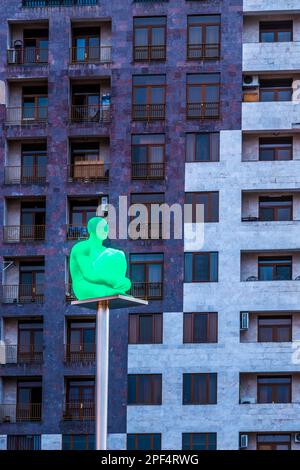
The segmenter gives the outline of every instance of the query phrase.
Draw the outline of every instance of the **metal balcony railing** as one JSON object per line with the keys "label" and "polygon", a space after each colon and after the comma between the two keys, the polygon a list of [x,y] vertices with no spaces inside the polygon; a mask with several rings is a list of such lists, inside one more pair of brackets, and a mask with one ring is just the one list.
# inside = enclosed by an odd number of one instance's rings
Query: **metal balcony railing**
{"label": "metal balcony railing", "polygon": [[187,49],[187,58],[191,60],[218,60],[220,57],[220,45],[221,44],[218,43],[214,44],[188,44]]}
{"label": "metal balcony railing", "polygon": [[47,122],[48,112],[48,106],[37,107],[31,106],[33,107],[8,107],[6,110],[6,125],[23,125],[40,124],[44,124]]}
{"label": "metal balcony railing", "polygon": [[7,438],[7,450],[26,450],[24,451],[33,450],[41,450],[41,435],[8,435]]}
{"label": "metal balcony railing", "polygon": [[77,300],[75,295],[73,291],[72,284],[70,283],[68,284],[66,284],[66,289],[65,293],[66,301],[69,302],[74,301],[72,300]]}
{"label": "metal balcony railing", "polygon": [[165,60],[166,58],[166,45],[150,45],[146,46],[134,46],[134,60],[137,61],[146,61]]}
{"label": "metal balcony railing", "polygon": [[22,0],[22,6],[25,7],[29,8],[44,7],[49,7],[70,6],[91,6],[96,5],[98,4],[98,0]]}
{"label": "metal balcony railing", "polygon": [[132,163],[132,179],[164,179],[165,173],[165,165],[162,161],[162,163]]}
{"label": "metal balcony railing", "polygon": [[95,362],[96,356],[96,348],[95,343],[84,343],[80,344],[70,343],[65,345],[65,362],[69,364],[73,364],[88,363]]}
{"label": "metal balcony railing", "polygon": [[162,299],[163,295],[163,283],[161,282],[151,282],[147,283],[141,282],[133,282],[130,294],[135,297],[139,298],[148,299]]}
{"label": "metal balcony railing", "polygon": [[27,166],[5,166],[4,171],[4,178],[5,184],[45,184],[46,180],[46,165],[29,165]]}
{"label": "metal balcony railing", "polygon": [[92,46],[88,47],[71,47],[71,63],[76,64],[100,63],[111,63],[111,46]]}
{"label": "metal balcony railing", "polygon": [[39,349],[42,349],[37,345],[31,344],[25,345],[27,346],[21,345],[3,344],[5,345],[0,345],[1,359],[0,363],[5,364],[43,364],[43,352]]}
{"label": "metal balcony railing", "polygon": [[71,110],[70,119],[72,123],[109,123],[111,120],[111,109],[110,105],[102,105],[72,105]]}
{"label": "metal balcony railing", "polygon": [[28,241],[28,242],[45,240],[45,233],[46,225],[23,225],[19,226],[3,226],[3,238],[5,242],[24,242]]}
{"label": "metal balcony railing", "polygon": [[71,401],[65,404],[65,407],[63,417],[64,420],[95,420],[95,404],[94,400],[87,400],[85,401]]}
{"label": "metal balcony railing", "polygon": [[187,103],[187,118],[190,119],[218,119],[220,116],[220,103],[218,102],[201,102],[197,103]]}
{"label": "metal balcony railing", "polygon": [[42,412],[42,403],[18,403],[16,404],[0,404],[0,423],[30,422],[39,421],[41,420]]}
{"label": "metal balcony railing", "polygon": [[165,118],[165,104],[133,104],[132,111],[133,120],[151,121],[152,120],[164,120]]}
{"label": "metal balcony railing", "polygon": [[17,285],[2,285],[2,303],[43,303],[44,299],[44,285],[42,284],[30,285],[32,284],[21,284]]}
{"label": "metal balcony railing", "polygon": [[68,166],[68,177],[70,181],[77,182],[87,182],[102,181],[100,180],[107,181],[109,178],[109,165],[101,163],[87,162],[78,162],[75,164]]}
{"label": "metal balcony railing", "polygon": [[86,239],[88,238],[88,233],[86,225],[80,226],[82,225],[69,224],[71,225],[67,225],[67,240],[71,240]]}
{"label": "metal balcony railing", "polygon": [[11,48],[7,50],[7,61],[8,65],[43,65],[48,63],[48,49],[46,48],[24,47],[26,48]]}

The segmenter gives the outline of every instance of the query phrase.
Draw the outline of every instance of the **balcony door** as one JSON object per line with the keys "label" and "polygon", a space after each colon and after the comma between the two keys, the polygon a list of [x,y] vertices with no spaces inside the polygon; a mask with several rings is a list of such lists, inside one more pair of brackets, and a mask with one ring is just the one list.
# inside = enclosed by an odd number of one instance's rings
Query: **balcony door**
{"label": "balcony door", "polygon": [[136,255],[131,255],[131,279],[133,284],[134,296],[145,298],[162,298],[163,265],[163,254],[146,254]]}
{"label": "balcony door", "polygon": [[30,381],[24,380],[19,380],[17,384],[17,421],[39,421],[41,418],[42,390],[42,384],[40,380],[34,380]]}
{"label": "balcony door", "polygon": [[83,238],[87,236],[87,225],[90,219],[96,216],[98,205],[98,201],[87,201],[85,205],[83,201],[81,202],[77,202],[71,203],[70,214],[70,224],[68,232],[68,238],[74,239],[75,238]]}
{"label": "balcony door", "polygon": [[41,201],[39,202],[21,202],[21,217],[20,240],[43,240],[45,237],[45,219],[46,215],[45,210],[45,203]]}
{"label": "balcony door", "polygon": [[21,152],[21,182],[24,184],[41,183],[45,182],[46,176],[47,144],[23,144]]}
{"label": "balcony door", "polygon": [[72,59],[76,62],[98,62],[100,59],[100,39],[101,35],[100,28],[93,28],[88,30],[80,29],[74,30],[73,51],[73,55]]}
{"label": "balcony door", "polygon": [[96,84],[91,84],[87,85],[77,85],[73,86],[72,107],[72,120],[76,122],[98,122],[100,119],[100,85]]}
{"label": "balcony door", "polygon": [[38,86],[34,87],[23,87],[22,106],[22,121],[46,121],[47,117],[48,101],[47,90],[47,86]]}
{"label": "balcony door", "polygon": [[76,362],[84,360],[95,360],[95,322],[71,321],[69,325],[68,338],[67,352],[68,358],[71,362]]}
{"label": "balcony door", "polygon": [[19,296],[21,301],[24,302],[42,301],[44,292],[44,267],[39,263],[27,263],[23,262],[25,263],[20,263],[20,279]]}
{"label": "balcony door", "polygon": [[38,363],[42,362],[43,348],[43,324],[40,322],[24,322],[18,322],[18,363]]}
{"label": "balcony door", "polygon": [[94,407],[95,387],[94,380],[70,380],[67,384],[67,416],[71,419],[86,419],[94,417]]}
{"label": "balcony door", "polygon": [[39,63],[48,63],[48,30],[24,30],[24,64]]}

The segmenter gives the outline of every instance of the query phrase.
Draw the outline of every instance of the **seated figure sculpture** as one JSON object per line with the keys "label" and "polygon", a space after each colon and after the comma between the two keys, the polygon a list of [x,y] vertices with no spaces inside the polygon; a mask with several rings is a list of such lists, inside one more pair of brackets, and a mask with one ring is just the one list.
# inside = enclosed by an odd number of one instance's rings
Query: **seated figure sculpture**
{"label": "seated figure sculpture", "polygon": [[131,288],[131,281],[126,277],[127,263],[124,252],[120,250],[104,247],[103,242],[108,236],[108,224],[106,220],[100,217],[93,217],[88,223],[87,228],[89,235],[88,240],[79,242],[72,247],[70,258],[70,270],[73,290],[78,300],[85,300],[94,298],[124,294]]}

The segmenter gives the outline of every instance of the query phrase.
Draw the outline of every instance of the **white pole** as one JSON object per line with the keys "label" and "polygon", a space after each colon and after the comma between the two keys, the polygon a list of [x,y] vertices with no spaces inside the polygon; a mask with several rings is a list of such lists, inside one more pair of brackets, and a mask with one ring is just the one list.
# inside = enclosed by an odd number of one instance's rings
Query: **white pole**
{"label": "white pole", "polygon": [[108,301],[103,302],[98,302],[96,325],[96,404],[95,402],[96,408],[95,412],[96,414],[96,431],[95,435],[96,439],[96,450],[107,450],[107,425],[108,403],[108,376],[109,354],[109,312]]}

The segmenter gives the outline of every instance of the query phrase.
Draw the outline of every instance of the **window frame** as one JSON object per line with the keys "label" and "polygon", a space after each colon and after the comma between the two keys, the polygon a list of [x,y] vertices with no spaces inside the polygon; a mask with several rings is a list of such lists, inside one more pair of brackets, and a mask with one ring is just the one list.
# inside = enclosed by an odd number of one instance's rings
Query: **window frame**
{"label": "window frame", "polygon": [[[207,372],[209,373],[183,373],[182,378],[182,406],[188,406],[201,405],[199,406],[216,405],[218,402],[218,378],[217,373]],[[197,377],[205,377],[205,402],[198,402],[195,398],[194,394],[195,386],[195,381]],[[185,383],[185,378],[190,377],[190,395],[189,400],[185,402],[185,393],[184,389]],[[215,401],[211,402],[209,401],[210,393],[213,392],[215,396]],[[215,390],[212,390],[213,386],[210,382],[211,378],[215,378],[215,386],[216,386]]]}
{"label": "window frame", "polygon": [[[258,280],[261,281],[273,282],[274,281],[282,281],[284,282],[289,281],[293,279],[293,257],[291,256],[276,256],[278,257],[259,256],[258,259]],[[290,269],[290,274],[291,274],[289,279],[276,279],[277,275],[276,276],[277,268],[278,266],[282,266],[289,267]],[[261,279],[260,270],[262,266],[271,266],[272,268],[272,279],[268,280]],[[286,263],[279,263],[277,262],[281,260],[286,260]],[[266,263],[261,266],[260,263],[264,261]],[[266,260],[270,259],[270,261],[269,262]],[[275,262],[273,261],[271,260],[275,260]]]}
{"label": "window frame", "polygon": [[[133,62],[141,62],[164,61],[166,60],[167,38],[167,17],[163,15],[154,16],[156,18],[164,18],[166,23],[159,25],[136,25],[135,22],[136,19],[149,18],[153,18],[153,16],[150,17],[133,17]],[[153,29],[158,27],[164,30],[164,44],[156,45],[152,46],[153,33]],[[136,46],[136,29],[147,29],[147,46]],[[147,48],[147,58],[138,59],[136,55],[136,48],[138,47]],[[164,48],[163,53],[161,58],[152,58],[152,48],[155,47]]]}
{"label": "window frame", "polygon": [[[289,433],[277,433],[279,434],[273,433],[269,434],[265,433],[258,433],[256,436],[256,442],[257,450],[266,450],[268,449],[261,449],[261,447],[265,447],[267,446],[271,447],[268,450],[277,450],[277,446],[282,445],[287,445],[288,449],[285,450],[291,450],[291,434]],[[261,436],[271,436],[275,438],[280,436],[288,436],[290,440],[286,441],[276,441],[276,439],[273,441],[259,442],[259,437],[263,437]]]}
{"label": "window frame", "polygon": [[[127,392],[127,406],[158,406],[162,405],[162,374],[154,374],[156,373],[148,374],[141,374],[128,374],[128,378],[127,383],[128,381]],[[150,402],[143,400],[139,401],[140,399],[138,391],[139,387],[139,382],[143,377],[147,377],[153,379],[153,383],[150,383],[151,389],[150,394],[151,392],[151,398]],[[130,398],[129,389],[129,377],[135,377],[135,401],[130,401],[129,396]],[[154,383],[156,379],[159,387],[159,398],[157,402],[154,401],[155,389],[156,384]]]}
{"label": "window frame", "polygon": [[[183,312],[183,344],[218,344],[218,312]],[[197,316],[207,316],[206,329],[206,341],[197,341],[195,338],[195,320]],[[214,319],[211,318],[214,317]]]}
{"label": "window frame", "polygon": [[[134,450],[136,451],[141,450],[137,444],[138,438],[142,436],[148,436],[150,437],[151,447],[148,449],[146,450],[161,450],[161,433],[128,433],[126,437],[127,439],[127,443],[126,447],[128,451],[129,444],[128,446],[129,437],[134,439],[134,449],[130,449],[133,451]],[[159,449],[156,448],[154,444],[154,440],[155,438],[159,438]]]}
{"label": "window frame", "polygon": [[[130,313],[128,320],[128,344],[132,345],[147,344],[163,344],[163,313]],[[141,327],[140,322],[141,318],[146,316],[152,316],[152,336],[151,334],[152,339],[149,343],[141,340]],[[136,330],[135,336],[132,331],[133,328],[131,323],[134,319],[136,323]],[[134,341],[134,335],[136,338]]]}
{"label": "window frame", "polygon": [[[257,375],[257,404],[271,404],[288,403],[292,403],[292,386],[293,384],[292,375],[276,375],[272,376],[262,375]],[[283,385],[287,387],[288,391],[289,398],[287,402],[278,401],[278,388]],[[263,387],[266,387],[266,385],[271,389],[272,393],[272,401],[269,402],[263,401],[261,396]],[[259,380],[268,379],[288,379],[291,381],[288,383],[277,383],[264,384],[259,382]]]}
{"label": "window frame", "polygon": [[[263,325],[260,325],[260,320],[264,320],[268,319],[273,320],[279,319],[290,320],[290,321],[289,325],[284,325],[285,328],[289,328],[289,341],[284,341],[284,343],[293,341],[293,317],[292,315],[280,316],[269,316],[259,315],[257,318],[257,342],[264,343],[272,343],[283,342],[278,340],[278,331],[282,325],[271,324],[267,326]],[[262,339],[261,334],[262,336],[262,332],[261,330],[265,328],[271,328],[272,330],[272,341],[266,341]]]}
{"label": "window frame", "polygon": [[[218,282],[219,280],[219,252],[217,251],[207,251],[203,252],[185,252],[185,256],[187,254],[191,254],[192,256],[192,279],[193,280],[189,281],[184,280],[184,282],[193,283],[201,283]],[[204,256],[206,255],[210,255],[208,264],[209,278],[208,280],[195,280],[195,274],[194,276],[195,270],[195,257],[198,256]],[[217,254],[217,265],[216,280],[211,280],[211,255],[213,254]]]}
{"label": "window frame", "polygon": [[[221,74],[217,72],[215,73],[187,73],[186,82],[186,120],[219,120],[221,117],[220,109],[221,105]],[[218,75],[220,79],[216,82],[190,83],[188,81],[189,76],[194,75]],[[206,100],[206,87],[216,86],[217,90],[218,97],[218,101],[212,102]],[[190,88],[195,87],[200,87],[200,101],[194,102],[189,102],[189,96]],[[190,109],[191,105],[198,105],[200,108],[200,113],[197,115],[191,115],[191,111]],[[207,108],[207,104],[212,104],[216,106],[216,109],[212,108],[212,115],[208,115]]]}
{"label": "window frame", "polygon": [[[199,191],[197,192],[185,192],[185,204],[191,204],[187,202],[187,197],[190,196],[192,200],[191,205],[192,203],[192,223],[196,223],[196,211],[195,209],[197,196],[201,195],[206,196],[208,200],[207,209],[207,219],[205,216],[206,208],[206,204],[204,204],[204,223],[219,223],[219,191]],[[217,194],[217,214],[213,214],[213,197],[216,197]],[[213,216],[216,215],[216,217]]]}
{"label": "window frame", "polygon": [[[204,450],[217,450],[217,433],[215,432],[202,432],[198,433],[192,432],[191,433],[187,432],[186,433],[182,433],[182,450],[188,451],[189,450],[199,450],[194,447],[194,445],[193,440],[194,440],[196,436],[201,436],[199,435],[205,436],[206,443],[205,444],[205,449],[201,449]],[[215,445],[214,449],[209,449],[210,444],[209,442],[209,438],[213,436],[215,440]],[[189,437],[190,444],[188,449],[184,445],[184,438],[185,436]]]}
{"label": "window frame", "polygon": [[[260,196],[258,201],[259,217],[260,221],[268,222],[272,221],[276,222],[281,221],[279,222],[293,221],[294,204],[293,196],[272,197]],[[273,213],[273,218],[270,220],[262,217],[262,210],[266,208],[267,209],[271,209]],[[279,218],[279,213],[280,209],[289,209],[289,218],[283,219]],[[265,207],[263,205],[269,202],[275,205],[269,205]],[[289,203],[284,205],[284,202]]]}
{"label": "window frame", "polygon": [[[216,61],[220,60],[221,40],[221,15],[217,14],[197,15],[193,14],[187,16],[187,50],[186,54],[187,60],[201,60]],[[211,45],[206,43],[207,35],[207,26],[218,26],[218,43],[212,45],[218,49],[218,54],[214,57],[207,57],[207,45]],[[191,26],[200,26],[202,29],[202,43],[197,44],[193,45],[190,42],[190,30]],[[189,23],[189,18],[198,16],[207,17],[214,16],[219,17],[219,22],[212,23],[206,22],[193,23]],[[191,50],[191,46],[196,46],[201,49],[201,57],[190,57]]]}
{"label": "window frame", "polygon": [[[215,162],[219,162],[220,160],[220,132],[218,131],[216,131],[211,132],[190,132],[186,134],[186,160],[184,160],[188,163],[198,163]],[[198,135],[208,135],[209,137],[209,154],[210,158],[211,159],[207,160],[196,159],[197,151],[197,145],[196,140]],[[193,159],[191,160],[188,159],[188,137],[189,135],[194,136],[193,149]],[[215,159],[212,158],[213,154],[212,150],[213,148],[213,137],[217,135],[217,141],[218,147],[217,158]]]}
{"label": "window frame", "polygon": [[[288,20],[286,21],[260,21],[259,26],[259,42],[262,43],[270,43],[293,42],[293,22],[292,20]],[[279,41],[278,38],[278,33],[280,33],[281,32],[287,32],[291,34],[291,37],[289,41]],[[274,39],[273,41],[263,41],[262,38],[262,34],[265,32],[271,32],[274,36],[273,35]],[[276,27],[277,24],[277,29]]]}
{"label": "window frame", "polygon": [[[166,73],[160,74],[134,74],[132,77],[132,121],[156,121],[165,120],[166,110],[166,90],[167,86],[166,81]],[[150,76],[159,76],[164,77],[164,84],[134,84],[134,77],[146,77]],[[144,88],[146,96],[146,103],[143,104],[135,103],[135,90],[140,88]],[[163,98],[162,103],[152,103],[152,90],[156,88],[163,89]],[[136,106],[143,106],[145,109],[145,117],[137,117]],[[152,108],[154,106],[161,107],[160,115],[154,115]]]}

